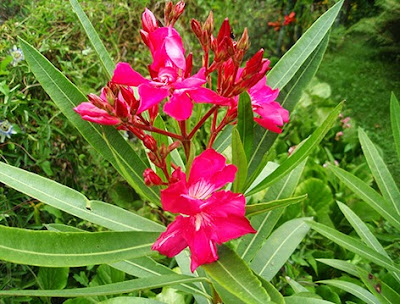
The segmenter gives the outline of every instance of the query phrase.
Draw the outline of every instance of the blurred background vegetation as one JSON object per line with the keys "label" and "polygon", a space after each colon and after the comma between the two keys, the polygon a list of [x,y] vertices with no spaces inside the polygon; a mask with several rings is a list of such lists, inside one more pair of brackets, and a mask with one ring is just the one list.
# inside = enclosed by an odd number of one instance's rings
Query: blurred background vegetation
{"label": "blurred background vegetation", "polygon": [[[355,212],[368,223],[381,241],[387,244],[393,255],[399,256],[399,245],[391,246],[394,236],[386,224],[323,168],[323,163],[330,162],[356,174],[369,183],[373,183],[360,148],[356,130],[358,126],[363,127],[379,147],[396,180],[400,186],[400,166],[395,155],[390,129],[389,112],[390,91],[400,96],[400,4],[398,0],[347,0],[331,34],[330,44],[319,71],[302,98],[274,151],[278,161],[287,157],[288,151],[311,133],[338,102],[346,99],[346,108],[336,125],[308,162],[305,173],[296,194],[309,193],[306,203],[288,208],[282,221],[299,216],[314,216],[320,221],[344,231],[349,228],[338,210],[335,200],[340,200],[350,204]],[[108,81],[89,42],[79,24],[68,2],[64,0],[2,0],[0,4],[0,122],[9,121],[17,133],[0,143],[0,159],[11,164],[53,179],[84,193],[91,199],[100,199],[140,213],[157,221],[156,216],[122,180],[113,168],[94,151],[54,105],[35,79],[18,47],[17,37],[21,37],[33,45],[85,93],[96,92]],[[210,9],[213,13],[217,29],[225,17],[230,17],[234,35],[240,36],[244,28],[248,28],[251,44],[249,56],[261,48],[266,49],[266,56],[274,63],[284,54],[319,16],[336,2],[331,0],[187,0],[185,13],[176,26],[182,35],[186,49],[194,53],[195,65],[200,66],[200,50],[195,37],[190,31],[190,18],[205,21]],[[141,14],[146,6],[162,21],[164,2],[141,0],[113,0],[107,1],[88,0],[80,2],[116,63],[125,60],[145,75],[150,56],[139,35]],[[0,224],[19,227],[42,229],[45,222],[62,223],[90,230],[96,228],[8,188],[0,186]],[[281,278],[287,275],[300,281],[314,281],[338,275],[319,272],[314,259],[321,257],[348,257],[349,253],[333,245],[331,252],[320,250],[323,240],[309,237],[283,269]],[[48,274],[45,269],[38,272],[36,268],[0,262],[0,288],[27,288],[33,285],[40,286],[40,277]],[[123,279],[122,274],[103,266],[95,268],[76,269],[73,276],[64,271],[56,274],[70,287],[100,284],[107,277],[117,281]],[[285,279],[276,279],[283,293],[290,294],[291,290]],[[284,17],[295,11],[295,21],[283,26]],[[17,301],[35,303],[49,303],[48,299],[21,299]],[[358,301],[353,296],[335,291],[344,300]],[[329,288],[325,286],[319,292],[327,294]],[[332,295],[330,301],[338,302],[337,298]],[[191,299],[179,299],[185,303]],[[18,300],[7,299],[13,303]]]}

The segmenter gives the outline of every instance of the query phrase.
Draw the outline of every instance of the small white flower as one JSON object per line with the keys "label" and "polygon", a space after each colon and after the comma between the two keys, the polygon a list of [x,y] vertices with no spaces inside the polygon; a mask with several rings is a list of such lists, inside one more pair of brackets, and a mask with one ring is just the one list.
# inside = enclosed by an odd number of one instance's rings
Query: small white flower
{"label": "small white flower", "polygon": [[24,55],[22,50],[15,45],[14,45],[12,49],[10,50],[10,54],[13,58],[12,65],[15,66],[21,61],[24,60]]}

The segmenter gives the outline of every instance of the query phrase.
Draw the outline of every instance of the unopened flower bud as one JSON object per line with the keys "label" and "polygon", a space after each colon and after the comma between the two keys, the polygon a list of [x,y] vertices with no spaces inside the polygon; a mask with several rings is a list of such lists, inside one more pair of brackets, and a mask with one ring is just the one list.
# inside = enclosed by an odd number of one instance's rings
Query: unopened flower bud
{"label": "unopened flower bud", "polygon": [[129,107],[125,100],[121,98],[117,98],[115,101],[115,111],[118,118],[124,119],[128,117],[129,115]]}
{"label": "unopened flower bud", "polygon": [[213,15],[212,11],[210,11],[209,15],[205,22],[203,26],[203,31],[207,32],[210,36],[212,34],[214,27],[214,22]]}
{"label": "unopened flower bud", "polygon": [[104,87],[103,90],[103,92],[105,96],[107,101],[110,105],[114,106],[115,101],[115,97],[112,91],[109,87]]}
{"label": "unopened flower bud", "polygon": [[169,153],[180,146],[181,144],[181,142],[180,141],[176,141],[174,142],[168,146],[168,153]]}
{"label": "unopened flower bud", "polygon": [[249,44],[249,38],[247,28],[245,28],[243,33],[240,39],[237,43],[236,48],[245,52],[247,51],[250,45]]}
{"label": "unopened flower bud", "polygon": [[157,156],[154,154],[156,153],[150,152],[149,151],[148,156],[151,162],[155,163],[157,160]]}
{"label": "unopened flower bud", "polygon": [[191,22],[191,26],[192,30],[198,39],[200,40],[202,36],[202,31],[201,27],[200,22],[195,19],[192,19]]}
{"label": "unopened flower bud", "polygon": [[165,159],[167,157],[168,153],[168,149],[164,143],[162,143],[159,149],[159,153],[162,159]]}
{"label": "unopened flower bud", "polygon": [[189,53],[186,59],[186,69],[184,77],[185,75],[185,79],[186,78],[190,77],[193,65],[193,54],[191,53]]}
{"label": "unopened flower bud", "polygon": [[174,9],[174,19],[177,20],[184,11],[185,6],[185,2],[184,1],[180,1],[174,6],[173,11]]}
{"label": "unopened flower bud", "polygon": [[125,87],[121,86],[120,89],[119,99],[122,95],[122,97],[126,102],[130,108],[130,112],[132,115],[136,114],[136,112],[139,106],[139,101],[135,98],[133,90],[129,87]]}
{"label": "unopened flower bud", "polygon": [[220,30],[218,34],[217,39],[219,43],[225,38],[227,38],[231,39],[231,28],[229,23],[229,19],[227,17],[223,22],[221,26]]}
{"label": "unopened flower bud", "polygon": [[161,179],[152,169],[148,168],[143,172],[144,181],[147,186],[151,186],[160,185],[163,183]]}
{"label": "unopened flower bud", "polygon": [[89,95],[88,93],[88,98],[91,103],[97,107],[103,109],[105,105],[105,101],[104,101],[99,97],[96,95],[92,93],[90,93]]}
{"label": "unopened flower bud", "polygon": [[142,22],[143,30],[149,33],[150,33],[158,29],[158,26],[157,21],[154,15],[151,11],[146,8],[144,13],[142,15]]}
{"label": "unopened flower bud", "polygon": [[146,135],[145,137],[144,135],[143,142],[144,144],[149,150],[154,151],[157,149],[157,143],[153,136],[149,136],[151,135]]}
{"label": "unopened flower bud", "polygon": [[173,11],[173,5],[172,1],[167,1],[169,2],[166,2],[164,10],[164,18],[166,25],[169,25],[170,22],[173,17],[174,16],[172,16],[174,12]]}

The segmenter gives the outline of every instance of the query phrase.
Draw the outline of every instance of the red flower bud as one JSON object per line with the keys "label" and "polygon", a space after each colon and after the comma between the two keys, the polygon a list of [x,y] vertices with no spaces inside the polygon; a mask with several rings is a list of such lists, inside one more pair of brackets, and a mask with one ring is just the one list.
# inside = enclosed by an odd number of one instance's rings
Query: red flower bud
{"label": "red flower bud", "polygon": [[144,144],[149,150],[154,151],[157,149],[157,143],[155,139],[151,136],[150,135],[146,135],[145,137],[144,135],[143,142]]}
{"label": "red flower bud", "polygon": [[200,23],[196,19],[192,19],[191,22],[191,26],[192,30],[198,39],[200,40],[202,36],[202,31]]}
{"label": "red flower bud", "polygon": [[176,21],[184,11],[185,6],[185,2],[184,1],[180,1],[174,6],[173,11],[174,9],[174,17]]}
{"label": "red flower bud", "polygon": [[229,19],[227,17],[223,22],[221,26],[220,30],[218,34],[217,39],[219,43],[225,38],[227,38],[231,39],[231,28],[229,23]]}
{"label": "red flower bud", "polygon": [[161,179],[152,169],[148,168],[143,172],[144,181],[147,186],[161,185],[163,183]]}
{"label": "red flower bud", "polygon": [[142,15],[142,22],[143,30],[146,32],[150,33],[158,29],[158,25],[155,17],[151,11],[146,8],[144,13]]}

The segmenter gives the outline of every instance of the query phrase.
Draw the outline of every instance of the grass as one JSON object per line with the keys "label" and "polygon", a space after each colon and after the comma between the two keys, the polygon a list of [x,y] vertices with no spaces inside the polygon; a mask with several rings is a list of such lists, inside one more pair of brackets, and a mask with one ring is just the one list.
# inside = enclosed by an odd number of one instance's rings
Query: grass
{"label": "grass", "polygon": [[400,63],[388,58],[384,58],[379,52],[379,50],[366,42],[366,37],[359,35],[346,36],[342,45],[334,50],[330,50],[325,57],[318,72],[317,77],[321,80],[327,82],[331,85],[333,99],[337,101],[346,100],[346,114],[356,121],[358,126],[364,128],[375,144],[377,144],[382,150],[384,158],[394,176],[395,180],[400,181],[400,167],[393,143],[393,139],[390,122],[390,95],[392,91],[399,97],[400,95]]}

